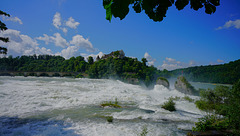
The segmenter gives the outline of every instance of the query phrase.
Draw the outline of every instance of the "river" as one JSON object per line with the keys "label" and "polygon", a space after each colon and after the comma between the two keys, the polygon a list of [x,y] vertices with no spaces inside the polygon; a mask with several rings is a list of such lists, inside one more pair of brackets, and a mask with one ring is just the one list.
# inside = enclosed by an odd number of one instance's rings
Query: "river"
{"label": "river", "polygon": [[[152,136],[173,135],[186,135],[186,130],[191,130],[198,118],[202,117],[205,113],[197,109],[193,102],[189,102],[185,100],[180,100],[176,101],[176,107],[177,111],[171,112],[160,107],[170,97],[184,97],[185,95],[174,89],[168,89],[159,85],[155,85],[153,89],[149,90],[138,85],[127,84],[117,80],[99,79],[86,79],[39,77],[0,77],[0,135],[39,136],[57,136],[61,135],[78,136],[137,136],[144,130],[142,129],[147,127],[148,135]],[[123,108],[119,108],[101,107],[100,104],[107,101],[115,101],[115,98]],[[106,116],[113,116],[113,123],[107,122]],[[188,96],[195,100],[199,98],[198,96]]]}

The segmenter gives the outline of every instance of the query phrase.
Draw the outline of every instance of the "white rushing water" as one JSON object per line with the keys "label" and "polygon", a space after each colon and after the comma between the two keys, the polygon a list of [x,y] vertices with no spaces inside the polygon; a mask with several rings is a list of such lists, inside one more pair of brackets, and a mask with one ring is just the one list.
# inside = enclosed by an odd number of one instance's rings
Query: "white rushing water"
{"label": "white rushing water", "polygon": [[[47,135],[52,136],[64,135],[101,136],[136,136],[140,134],[145,126],[148,131],[148,135],[154,136],[163,135],[186,135],[186,130],[191,130],[198,118],[202,117],[204,113],[200,111],[195,107],[194,103],[183,100],[176,101],[176,107],[177,111],[172,112],[162,109],[161,105],[168,100],[169,97],[184,97],[185,95],[175,90],[169,90],[163,86],[157,85],[153,89],[149,90],[137,85],[126,84],[120,81],[103,79],[83,79],[61,78],[33,77],[0,77],[0,135],[30,135],[43,136]],[[102,108],[100,104],[107,101],[115,101],[116,98],[123,108],[118,109],[109,107]],[[113,123],[107,123],[106,116],[113,116]],[[198,96],[188,96],[194,99],[198,99]]]}

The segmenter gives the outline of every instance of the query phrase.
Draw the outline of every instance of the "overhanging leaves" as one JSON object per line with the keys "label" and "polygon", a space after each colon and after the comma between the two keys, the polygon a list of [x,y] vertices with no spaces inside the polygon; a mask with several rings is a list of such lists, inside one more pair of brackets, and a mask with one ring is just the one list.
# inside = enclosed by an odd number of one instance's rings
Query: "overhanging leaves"
{"label": "overhanging leaves", "polygon": [[220,6],[220,0],[103,0],[103,4],[104,8],[106,11],[106,19],[110,21],[111,21],[112,15],[116,18],[118,16],[121,20],[124,19],[129,12],[129,5],[133,5],[132,7],[136,13],[139,13],[144,10],[148,17],[154,21],[162,21],[165,16],[166,18],[166,15],[168,8],[175,4],[175,5],[178,10],[181,10],[185,8],[190,2],[190,7],[195,10],[197,11],[199,9],[203,7],[205,7],[205,11],[207,14],[211,14],[215,12],[216,10],[216,6]]}
{"label": "overhanging leaves", "polygon": [[175,4],[175,5],[178,10],[182,10],[183,8],[189,4],[189,0],[177,0]]}

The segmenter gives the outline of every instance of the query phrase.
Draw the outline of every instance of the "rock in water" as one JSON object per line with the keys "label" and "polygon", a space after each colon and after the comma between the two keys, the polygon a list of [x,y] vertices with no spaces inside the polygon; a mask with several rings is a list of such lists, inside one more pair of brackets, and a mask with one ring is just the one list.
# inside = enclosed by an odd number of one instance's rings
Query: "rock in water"
{"label": "rock in water", "polygon": [[177,78],[177,82],[176,80],[174,87],[175,85],[175,89],[185,94],[195,94],[196,92],[195,88],[188,82],[184,76],[180,76]]}
{"label": "rock in water", "polygon": [[167,79],[162,77],[159,77],[156,82],[157,85],[162,85],[167,88],[169,88],[169,83]]}

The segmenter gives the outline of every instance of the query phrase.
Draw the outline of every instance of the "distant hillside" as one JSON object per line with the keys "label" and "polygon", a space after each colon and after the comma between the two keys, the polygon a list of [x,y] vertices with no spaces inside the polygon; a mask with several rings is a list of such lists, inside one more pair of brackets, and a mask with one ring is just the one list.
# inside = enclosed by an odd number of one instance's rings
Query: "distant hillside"
{"label": "distant hillside", "polygon": [[202,82],[217,83],[228,84],[232,84],[238,81],[239,78],[240,80],[240,59],[235,61],[220,65],[214,65],[202,66],[198,66],[181,69],[173,70],[174,71],[165,72],[165,75],[173,77],[176,77],[183,74],[188,80],[196,82]]}

